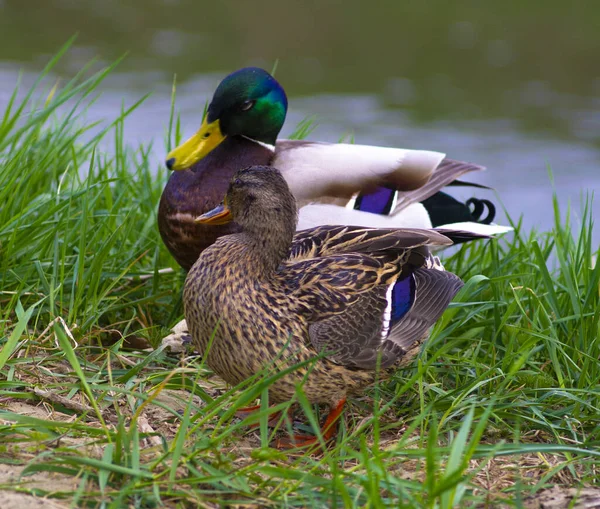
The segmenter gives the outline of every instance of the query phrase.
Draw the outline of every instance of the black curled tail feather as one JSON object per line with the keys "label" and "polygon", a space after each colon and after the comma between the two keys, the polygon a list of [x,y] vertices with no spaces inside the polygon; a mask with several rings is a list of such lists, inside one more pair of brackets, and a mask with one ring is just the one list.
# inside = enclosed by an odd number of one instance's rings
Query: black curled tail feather
{"label": "black curled tail feather", "polygon": [[[492,202],[486,199],[471,198],[464,203],[443,192],[440,191],[421,202],[427,211],[433,227],[449,224],[463,222],[475,222],[483,224],[490,224],[494,220],[496,212],[496,208]],[[487,210],[487,214],[482,217]]]}
{"label": "black curled tail feather", "polygon": [[[471,214],[475,221],[482,224],[491,224],[495,218],[496,212],[496,208],[494,204],[489,200],[485,199],[479,199],[472,197],[465,202],[466,206],[470,208],[473,207],[473,210],[471,210]],[[481,217],[486,209],[487,207],[487,214],[484,219]]]}

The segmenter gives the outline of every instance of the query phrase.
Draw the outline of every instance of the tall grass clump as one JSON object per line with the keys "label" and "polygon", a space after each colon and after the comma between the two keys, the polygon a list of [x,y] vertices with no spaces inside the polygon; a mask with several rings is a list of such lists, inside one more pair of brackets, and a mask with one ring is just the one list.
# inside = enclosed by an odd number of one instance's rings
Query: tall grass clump
{"label": "tall grass clump", "polygon": [[[62,86],[54,86],[50,71],[65,49],[50,63],[30,91],[17,90],[0,115],[0,481],[0,493],[18,497],[52,497],[59,507],[213,507],[243,505],[261,507],[462,507],[503,502],[518,508],[551,485],[560,485],[577,497],[598,478],[600,434],[600,265],[593,262],[599,251],[592,241],[593,220],[588,203],[578,225],[554,203],[547,204],[556,221],[550,232],[527,232],[516,222],[514,234],[504,239],[467,244],[444,260],[467,284],[435,328],[420,357],[408,368],[354,400],[345,415],[335,443],[320,451],[283,453],[270,447],[273,438],[293,424],[283,418],[278,431],[267,428],[268,407],[264,398],[256,430],[234,418],[235,411],[265,395],[275,373],[265,372],[237,388],[227,387],[194,356],[169,354],[159,340],[181,316],[179,298],[183,277],[161,243],[156,226],[156,209],[166,177],[150,143],[133,149],[122,139],[127,115],[144,102],[127,105],[113,122],[91,126],[85,115],[112,67],[93,72],[90,66]],[[319,409],[307,404],[299,387],[297,398],[304,426],[317,423]],[[168,139],[180,132],[175,114],[171,115]]]}
{"label": "tall grass clump", "polygon": [[[111,68],[92,73],[87,68],[64,86],[41,93],[54,60],[19,104],[17,88],[3,114],[0,126],[0,201],[0,275],[3,323],[9,323],[14,309],[36,307],[32,322],[45,326],[57,319],[84,335],[113,329],[126,335],[130,330],[149,329],[158,325],[168,317],[177,291],[172,277],[168,281],[160,277],[159,269],[169,267],[171,262],[160,244],[156,229],[156,207],[165,177],[157,164],[148,160],[151,144],[134,150],[123,143],[123,124],[128,114],[140,105],[142,101],[124,108],[121,115],[108,125],[91,125],[85,121],[86,109],[97,97],[99,87]],[[97,145],[102,141],[106,144],[113,138],[113,150],[100,152]]]}

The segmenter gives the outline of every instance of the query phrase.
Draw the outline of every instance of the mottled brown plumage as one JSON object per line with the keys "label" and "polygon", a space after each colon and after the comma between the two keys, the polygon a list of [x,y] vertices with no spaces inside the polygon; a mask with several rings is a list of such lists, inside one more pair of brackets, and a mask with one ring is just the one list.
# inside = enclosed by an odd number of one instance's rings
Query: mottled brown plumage
{"label": "mottled brown plumage", "polygon": [[[291,400],[300,385],[310,402],[328,404],[339,412],[347,395],[356,393],[375,380],[377,367],[382,366],[384,375],[412,359],[422,341],[462,284],[458,277],[443,270],[438,260],[430,255],[428,247],[452,244],[449,237],[434,230],[365,228],[342,226],[323,226],[294,235],[297,216],[294,198],[281,174],[273,168],[254,167],[238,172],[232,179],[225,199],[230,215],[241,227],[241,232],[220,238],[203,252],[188,274],[184,290],[185,316],[195,345],[206,357],[207,364],[223,379],[235,386],[271,365],[278,371],[302,362],[313,361],[275,381],[269,390],[269,402],[276,403]],[[198,219],[205,223],[226,221],[227,208],[219,207]],[[405,296],[393,293],[396,288],[409,293]]]}

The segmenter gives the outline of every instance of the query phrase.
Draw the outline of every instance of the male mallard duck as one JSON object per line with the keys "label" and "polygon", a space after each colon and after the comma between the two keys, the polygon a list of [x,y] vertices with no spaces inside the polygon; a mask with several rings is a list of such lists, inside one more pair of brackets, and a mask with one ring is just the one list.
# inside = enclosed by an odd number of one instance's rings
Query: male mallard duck
{"label": "male mallard duck", "polygon": [[[251,167],[237,172],[231,181],[224,202],[196,219],[200,225],[225,225],[234,220],[240,228],[238,233],[220,237],[213,245],[205,249],[187,275],[183,295],[186,319],[194,344],[214,372],[230,384],[239,384],[271,364],[279,371],[312,359],[315,361],[279,378],[269,387],[269,402],[275,404],[293,399],[299,385],[311,403],[329,404],[331,410],[323,428],[323,436],[328,439],[335,432],[331,425],[341,413],[346,397],[374,382],[378,366],[387,374],[411,359],[433,325],[463,284],[457,276],[444,270],[439,261],[429,253],[429,247],[450,245],[453,234],[460,238],[477,236],[471,233],[415,229],[379,229],[348,226],[322,226],[295,233],[297,220],[296,201],[281,173],[272,167]],[[295,436],[292,443],[307,445],[315,442],[315,438]]]}
{"label": "male mallard duck", "polygon": [[[479,166],[445,158],[444,154],[438,152],[346,144],[334,144],[304,141],[276,140],[287,113],[287,97],[281,85],[265,70],[251,67],[241,69],[227,76],[217,87],[199,132],[167,155],[167,168],[177,170],[171,175],[162,195],[158,215],[159,230],[165,244],[178,263],[186,270],[190,268],[202,250],[212,244],[219,236],[240,231],[236,224],[214,226],[196,223],[193,219],[216,206],[226,190],[229,180],[238,169],[252,165],[269,165],[279,168],[301,207],[298,228],[302,229],[324,224],[342,224],[383,227],[417,227],[426,228],[460,222],[452,227],[491,234],[505,232],[509,229],[479,223],[491,223],[494,213],[493,205],[484,200],[474,201],[474,210],[446,195],[435,194],[465,173],[483,169]],[[486,205],[489,210],[487,217],[482,218]]]}

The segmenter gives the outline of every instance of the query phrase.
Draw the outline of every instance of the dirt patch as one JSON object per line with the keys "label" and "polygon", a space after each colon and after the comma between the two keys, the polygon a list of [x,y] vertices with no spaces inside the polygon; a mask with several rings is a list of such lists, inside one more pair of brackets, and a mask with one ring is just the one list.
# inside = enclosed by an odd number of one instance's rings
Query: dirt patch
{"label": "dirt patch", "polygon": [[70,505],[59,501],[25,494],[7,491],[0,491],[0,507],[3,509],[66,509],[70,507]]}
{"label": "dirt patch", "polygon": [[17,399],[5,402],[2,406],[2,409],[17,414],[45,420],[50,420],[64,422],[71,422],[75,420],[77,416],[66,414],[56,410],[49,404],[41,402],[27,402]]}
{"label": "dirt patch", "polygon": [[[0,485],[4,488],[0,493],[0,508],[5,509],[25,509],[42,507],[49,508],[64,508],[69,506],[66,502],[41,496],[37,496],[27,493],[19,493],[19,491],[39,491],[50,495],[65,492],[73,492],[79,484],[79,480],[73,477],[50,472],[38,472],[31,475],[21,476],[24,466],[0,465]],[[13,491],[6,491],[8,487]]]}
{"label": "dirt patch", "polygon": [[[174,437],[178,430],[179,424],[171,411],[165,409],[165,407],[178,413],[183,414],[188,404],[190,404],[190,393],[178,390],[169,390],[167,389],[160,392],[153,402],[145,407],[142,417],[145,417],[150,427],[145,429],[139,429],[143,432],[150,432],[154,431],[161,434],[166,438],[170,439]],[[205,405],[200,397],[193,395],[191,402],[191,415],[197,412]]]}
{"label": "dirt patch", "polygon": [[[589,487],[573,488],[565,488],[558,486],[549,489],[543,490],[534,497],[528,498],[523,505],[525,509],[564,509],[568,508],[577,509],[596,509],[600,508],[600,488]],[[574,499],[577,502],[573,503]]]}

